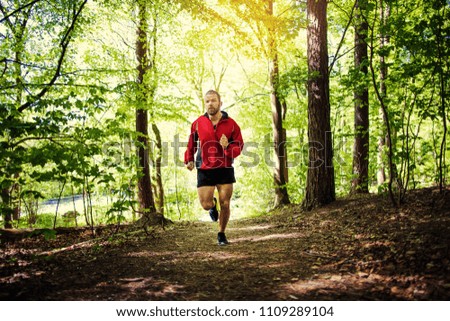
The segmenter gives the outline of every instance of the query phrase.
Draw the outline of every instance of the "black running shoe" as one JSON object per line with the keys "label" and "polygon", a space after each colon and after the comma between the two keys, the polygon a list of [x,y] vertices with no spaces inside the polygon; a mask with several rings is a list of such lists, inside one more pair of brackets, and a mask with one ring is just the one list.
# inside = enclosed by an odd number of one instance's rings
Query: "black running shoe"
{"label": "black running shoe", "polygon": [[221,232],[219,232],[218,235],[218,245],[222,246],[224,245],[228,245],[229,243],[225,235],[225,233]]}
{"label": "black running shoe", "polygon": [[217,200],[214,196],[214,206],[209,210],[209,214],[213,222],[214,220],[214,222],[218,221],[219,213],[217,209]]}

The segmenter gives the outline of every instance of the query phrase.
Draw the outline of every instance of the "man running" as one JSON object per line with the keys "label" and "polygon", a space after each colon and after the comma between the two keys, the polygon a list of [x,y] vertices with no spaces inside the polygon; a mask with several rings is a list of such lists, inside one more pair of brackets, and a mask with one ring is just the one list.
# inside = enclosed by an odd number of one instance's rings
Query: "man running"
{"label": "man running", "polygon": [[[210,90],[206,93],[204,98],[206,113],[195,120],[192,124],[187,149],[185,153],[184,159],[187,169],[192,170],[195,166],[197,169],[197,184],[199,200],[201,205],[204,209],[209,211],[210,216],[213,221],[219,221],[218,245],[226,245],[229,243],[225,235],[225,231],[230,215],[230,202],[233,190],[233,185],[236,181],[232,165],[233,159],[240,155],[243,147],[243,141],[240,128],[236,122],[225,112],[221,110],[222,103],[220,95],[217,91]],[[220,207],[220,214],[217,209],[217,201],[214,195],[216,187],[218,192]],[[193,157],[197,153],[196,158]]]}

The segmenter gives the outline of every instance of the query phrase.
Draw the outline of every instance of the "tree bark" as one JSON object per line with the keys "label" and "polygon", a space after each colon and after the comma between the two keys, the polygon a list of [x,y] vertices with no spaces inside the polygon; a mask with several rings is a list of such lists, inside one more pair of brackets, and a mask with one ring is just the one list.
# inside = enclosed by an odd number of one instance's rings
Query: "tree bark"
{"label": "tree bark", "polygon": [[150,165],[149,158],[148,125],[148,105],[146,97],[147,90],[146,77],[150,68],[148,53],[148,47],[149,45],[147,33],[148,22],[147,17],[147,8],[144,0],[137,0],[138,12],[138,22],[136,48],[136,56],[138,63],[137,69],[138,73],[137,79],[138,89],[136,113],[137,148],[138,166],[138,189],[139,211],[143,216],[149,219],[156,211],[154,199],[151,187]]}
{"label": "tree bark", "polygon": [[[155,201],[157,210],[160,214],[164,214],[164,189],[162,177],[162,169],[163,147],[160,130],[155,122],[152,123],[152,128],[155,138],[156,145],[154,162],[155,176]],[[156,56],[157,54],[157,38],[159,23],[159,14],[158,12],[159,8],[154,8],[153,15],[153,27],[151,32],[152,44],[153,42],[151,62],[152,76],[152,80],[149,92],[149,99],[153,105],[155,102],[155,95],[158,85],[158,77]],[[153,113],[151,115],[153,118]]]}
{"label": "tree bark", "polygon": [[[381,134],[378,138],[378,153],[377,157],[378,167],[377,178],[377,182],[379,186],[386,182],[386,173],[385,148],[388,143],[388,139],[386,131],[382,129]],[[388,70],[384,56],[380,56],[380,93],[382,97],[387,97],[387,91],[386,82]],[[380,21],[383,26],[385,24],[386,16],[389,15],[389,8],[383,8],[383,1],[381,1],[380,17]],[[380,34],[380,49],[387,45],[388,39],[384,34]],[[383,125],[388,121],[381,107],[380,106],[379,114],[382,120]]]}
{"label": "tree bark", "polygon": [[154,155],[154,165],[153,167],[155,171],[155,175],[154,177],[155,181],[154,190],[157,208],[157,211],[162,214],[164,213],[164,191],[162,177],[162,158],[163,148],[162,141],[159,129],[155,123],[152,124],[152,129],[156,139],[156,143]]}
{"label": "tree bark", "polygon": [[[290,204],[287,188],[288,177],[287,164],[286,133],[283,127],[283,110],[278,91],[279,73],[277,43],[275,33],[275,26],[271,25],[269,21],[268,29],[269,61],[269,75],[271,94],[271,103],[272,117],[273,133],[274,149],[276,158],[273,176],[275,188],[275,194],[274,207]],[[269,17],[273,16],[273,0],[269,0],[267,11]]]}
{"label": "tree bark", "polygon": [[327,32],[327,0],[307,0],[308,20],[309,22],[307,32],[308,50],[308,70],[309,74],[308,87],[308,129],[309,151],[309,163],[307,177],[306,194],[303,203],[303,207],[308,210],[323,205],[333,202],[335,199],[335,188],[332,143],[330,119],[329,86],[328,61]]}
{"label": "tree bark", "polygon": [[354,177],[352,181],[352,187],[351,189],[353,193],[369,193],[368,184],[369,152],[369,97],[368,86],[366,82],[368,71],[368,46],[366,42],[366,38],[368,34],[368,25],[361,13],[365,12],[365,6],[362,1],[357,0],[355,18],[356,23],[355,30],[355,48],[354,59],[355,69],[359,70],[363,75],[363,84],[358,84],[354,91],[354,117],[355,137],[353,155],[353,173]]}

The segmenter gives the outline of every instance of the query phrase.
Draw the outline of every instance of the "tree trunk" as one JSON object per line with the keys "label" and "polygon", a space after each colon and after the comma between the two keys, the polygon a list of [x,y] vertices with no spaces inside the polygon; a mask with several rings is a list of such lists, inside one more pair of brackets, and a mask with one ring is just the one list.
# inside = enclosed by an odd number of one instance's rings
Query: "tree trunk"
{"label": "tree trunk", "polygon": [[[386,132],[385,141],[389,151],[388,153],[389,171],[388,191],[393,205],[396,206],[397,202],[393,194],[392,183],[397,176],[397,172],[393,157],[393,149],[390,119],[389,118],[388,107],[385,103],[386,91],[385,81],[387,76],[387,67],[384,54],[380,55],[381,64],[380,71],[380,87],[377,86],[375,68],[373,63],[374,49],[374,40],[373,27],[372,29],[370,49],[371,47],[369,63],[373,86],[378,100],[380,104],[380,112],[382,115]],[[388,5],[386,13],[381,0],[381,25],[385,25],[385,13],[389,14],[389,8]],[[388,38],[383,34],[384,32],[383,27],[381,27],[381,43],[383,46],[388,42]],[[383,167],[384,169],[384,159],[383,154],[380,154],[378,158],[382,160]],[[383,148],[378,152],[383,152],[384,148]],[[399,184],[399,188],[401,188],[401,184]]]}
{"label": "tree trunk", "polygon": [[[377,182],[379,186],[385,183],[386,179],[386,170],[385,151],[388,139],[386,131],[383,129],[378,139],[378,154],[377,159],[378,165]],[[387,73],[388,72],[386,62],[384,56],[380,56],[380,93],[382,97],[387,97],[387,89],[386,85]],[[381,1],[380,19],[381,25],[385,24],[386,17],[389,13],[388,8],[386,10],[383,6],[383,1]],[[388,41],[387,37],[383,34],[383,30],[380,36],[380,49],[387,45]],[[380,108],[379,114],[384,125],[388,120],[387,120],[381,107]]]}
{"label": "tree trunk", "polygon": [[[156,143],[154,162],[155,176],[154,175],[155,185],[155,194],[157,210],[160,214],[164,214],[164,190],[162,176],[163,143],[162,142],[160,130],[154,121],[152,124],[152,130],[154,134]],[[152,44],[151,71],[152,69],[152,79],[148,96],[153,105],[155,102],[155,95],[158,85],[158,78],[156,61],[157,49],[157,38],[159,23],[159,19],[158,8],[154,8],[153,15],[153,27],[151,32]]]}
{"label": "tree trunk", "polygon": [[2,204],[3,202],[1,209],[3,213],[2,214],[4,217],[4,228],[9,229],[13,227],[12,224],[12,216],[13,210],[11,207],[11,201],[10,190],[9,188],[5,188],[1,190]]}
{"label": "tree trunk", "polygon": [[[32,5],[25,13],[23,16],[23,20],[14,27],[11,24],[11,30],[14,30],[15,50],[15,62],[14,66],[15,82],[17,90],[16,91],[16,100],[15,102],[17,106],[21,106],[23,99],[23,88],[22,65],[23,61],[22,60],[25,45],[24,42],[24,37],[32,8]],[[14,182],[11,187],[4,190],[4,193],[8,193],[8,196],[4,196],[8,198],[8,210],[13,211],[7,215],[7,219],[5,221],[5,226],[12,227],[11,222],[7,223],[8,221],[15,220],[19,220],[20,216],[20,186],[17,179],[21,176],[18,172],[14,174]]]}
{"label": "tree trunk", "polygon": [[150,68],[148,53],[148,44],[147,29],[148,25],[146,4],[144,0],[137,0],[138,12],[138,22],[136,48],[136,56],[138,63],[137,69],[138,73],[137,79],[138,89],[138,98],[136,110],[136,131],[138,135],[137,142],[138,172],[138,188],[139,210],[143,216],[151,221],[151,216],[155,215],[156,210],[151,185],[149,154],[148,129],[148,103],[146,97],[147,92],[146,77]]}
{"label": "tree trunk", "polygon": [[157,211],[162,214],[164,213],[164,191],[162,177],[162,157],[163,149],[160,131],[156,124],[152,123],[152,129],[156,139],[156,145],[153,163],[154,161],[155,177],[155,187],[154,189],[157,208]]}
{"label": "tree trunk", "polygon": [[307,31],[308,51],[308,69],[309,73],[308,88],[308,129],[309,151],[309,163],[307,177],[306,194],[303,203],[303,207],[308,210],[323,205],[333,202],[335,199],[335,189],[330,116],[329,89],[328,58],[327,35],[327,0],[307,0],[308,19],[309,23]]}
{"label": "tree trunk", "polygon": [[353,172],[354,178],[352,181],[352,193],[369,193],[368,184],[369,152],[369,99],[368,86],[366,82],[368,73],[368,46],[365,40],[368,34],[368,25],[362,14],[365,10],[365,6],[362,2],[358,0],[356,6],[356,10],[355,19],[356,23],[355,30],[355,47],[354,60],[355,68],[363,74],[364,81],[362,85],[358,84],[354,92],[354,115],[355,137],[353,156]]}
{"label": "tree trunk", "polygon": [[[446,37],[442,29],[442,25],[439,23],[437,35],[436,36],[437,42],[438,64],[443,67],[439,69],[439,81],[440,111],[442,119],[443,130],[443,134],[440,147],[439,158],[439,185],[441,194],[444,190],[444,187],[446,179],[446,154],[447,146],[446,142],[448,129],[447,126],[446,99],[446,82],[445,67],[444,60],[449,58],[445,58],[445,52],[443,52],[443,48],[445,48],[445,43],[442,39]],[[437,10],[438,14],[441,13]]]}
{"label": "tree trunk", "polygon": [[[269,25],[268,29],[269,59],[269,76],[271,91],[271,101],[272,117],[273,131],[274,149],[276,158],[273,178],[274,176],[275,194],[274,207],[289,204],[290,202],[286,185],[288,181],[287,161],[286,138],[286,134],[283,125],[282,105],[278,91],[279,73],[278,60],[277,45],[274,27],[273,25]],[[269,0],[267,12],[269,16],[273,16],[273,0]]]}

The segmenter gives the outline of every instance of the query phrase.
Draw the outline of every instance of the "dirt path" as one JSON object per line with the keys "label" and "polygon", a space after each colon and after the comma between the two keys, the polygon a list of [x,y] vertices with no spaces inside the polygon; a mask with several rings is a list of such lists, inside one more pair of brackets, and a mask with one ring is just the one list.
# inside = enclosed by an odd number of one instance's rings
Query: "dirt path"
{"label": "dirt path", "polygon": [[222,248],[216,245],[216,225],[212,223],[177,223],[148,237],[143,233],[128,233],[92,240],[89,235],[65,235],[51,241],[28,239],[12,244],[2,244],[0,258],[0,300],[378,300],[450,300],[449,246],[450,242],[450,190],[443,195],[431,189],[411,192],[407,204],[397,209],[392,208],[386,200],[377,196],[343,200],[309,213],[302,212],[298,206],[292,206],[260,218],[231,221],[227,235],[231,244]]}

